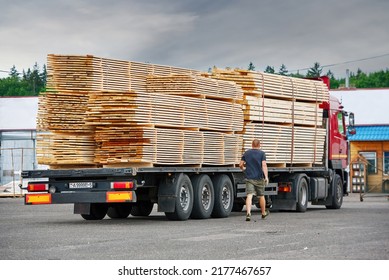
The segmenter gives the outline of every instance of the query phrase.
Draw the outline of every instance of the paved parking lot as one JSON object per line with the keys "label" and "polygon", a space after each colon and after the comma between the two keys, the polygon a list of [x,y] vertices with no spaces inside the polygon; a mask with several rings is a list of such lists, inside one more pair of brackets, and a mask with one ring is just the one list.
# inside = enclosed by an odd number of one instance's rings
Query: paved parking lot
{"label": "paved parking lot", "polygon": [[259,209],[253,208],[253,221],[245,222],[245,212],[231,214],[229,218],[204,220],[170,221],[165,218],[164,214],[153,211],[148,218],[131,217],[123,220],[114,220],[107,218],[101,221],[85,221],[78,215],[73,215],[73,205],[53,205],[25,206],[22,198],[0,198],[0,259],[5,260],[39,260],[56,259],[63,260],[136,259],[141,260],[176,259],[180,260],[191,259],[197,260],[212,259],[248,259],[289,260],[293,259],[310,260],[322,260],[389,259],[389,202],[386,197],[365,197],[363,202],[359,202],[359,195],[345,196],[342,208],[338,210],[328,210],[321,206],[311,206],[305,213],[285,212],[272,212],[268,220],[260,220]]}

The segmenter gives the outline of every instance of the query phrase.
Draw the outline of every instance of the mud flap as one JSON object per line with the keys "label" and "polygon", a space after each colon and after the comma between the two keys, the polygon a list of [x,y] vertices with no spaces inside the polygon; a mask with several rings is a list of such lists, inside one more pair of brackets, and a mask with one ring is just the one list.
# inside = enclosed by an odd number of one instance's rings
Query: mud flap
{"label": "mud flap", "polygon": [[170,177],[166,176],[160,183],[158,190],[158,212],[163,212],[172,213],[175,211],[176,193],[177,192],[175,183],[179,174],[175,174],[175,175]]}
{"label": "mud flap", "polygon": [[74,206],[74,214],[84,214],[89,215],[91,211],[90,212],[91,207],[91,203],[75,203]]}

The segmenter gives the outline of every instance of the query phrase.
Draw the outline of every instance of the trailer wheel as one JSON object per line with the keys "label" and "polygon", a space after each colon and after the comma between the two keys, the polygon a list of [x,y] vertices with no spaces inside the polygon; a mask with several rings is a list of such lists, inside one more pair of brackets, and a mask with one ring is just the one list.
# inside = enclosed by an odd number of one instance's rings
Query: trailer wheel
{"label": "trailer wheel", "polygon": [[187,220],[192,212],[193,204],[193,188],[189,177],[185,174],[180,173],[177,178],[175,182],[174,181],[176,192],[175,205],[175,209],[173,213],[165,212],[166,217],[170,220]]}
{"label": "trailer wheel", "polygon": [[214,206],[214,189],[212,181],[208,175],[203,174],[201,175],[196,175],[192,177],[192,184],[194,192],[194,199],[192,212],[191,214],[191,218],[200,219],[206,219],[210,217],[212,213]]}
{"label": "trailer wheel", "polygon": [[337,174],[335,174],[333,181],[331,185],[332,196],[331,205],[326,205],[326,208],[329,209],[340,209],[343,202],[343,190],[342,181],[341,177]]}
{"label": "trailer wheel", "polygon": [[112,219],[123,219],[127,218],[130,214],[131,213],[132,205],[128,203],[116,203],[118,204],[114,204],[109,207],[108,208],[107,215]]}
{"label": "trailer wheel", "polygon": [[82,217],[86,220],[101,220],[106,216],[108,208],[107,204],[101,203],[91,203],[90,208],[90,214],[81,214]]}
{"label": "trailer wheel", "polygon": [[215,193],[215,199],[214,208],[211,216],[215,218],[223,218],[228,217],[232,210],[234,197],[232,181],[230,179],[227,175],[223,174],[224,175],[217,175],[213,177],[213,182]]}
{"label": "trailer wheel", "polygon": [[145,217],[149,216],[152,211],[154,205],[155,204],[149,201],[141,201],[143,202],[139,202],[132,206],[131,215],[136,216],[141,216]]}
{"label": "trailer wheel", "polygon": [[297,195],[298,199],[296,207],[296,211],[299,212],[305,212],[307,208],[308,204],[308,184],[306,179],[302,177],[301,176],[298,182],[298,191]]}

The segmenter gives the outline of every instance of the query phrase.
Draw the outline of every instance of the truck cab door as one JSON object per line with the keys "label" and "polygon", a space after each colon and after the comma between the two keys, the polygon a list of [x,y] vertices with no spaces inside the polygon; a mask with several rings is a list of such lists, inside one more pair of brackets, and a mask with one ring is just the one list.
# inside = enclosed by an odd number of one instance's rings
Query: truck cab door
{"label": "truck cab door", "polygon": [[333,117],[333,121],[332,131],[333,135],[332,140],[332,149],[331,153],[333,162],[333,164],[337,166],[337,168],[346,168],[347,166],[348,151],[347,136],[347,132],[345,122],[345,115],[343,111],[337,111]]}

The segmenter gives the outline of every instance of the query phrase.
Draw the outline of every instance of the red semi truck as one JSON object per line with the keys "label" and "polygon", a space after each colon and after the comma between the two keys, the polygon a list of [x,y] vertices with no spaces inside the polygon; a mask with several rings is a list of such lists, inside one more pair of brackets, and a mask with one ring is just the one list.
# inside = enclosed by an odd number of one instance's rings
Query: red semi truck
{"label": "red semi truck", "polygon": [[[239,168],[219,166],[198,168],[173,166],[129,168],[101,168],[42,170],[27,170],[22,172],[23,179],[35,179],[28,183],[28,192],[25,196],[25,205],[50,204],[74,204],[74,213],[79,214],[86,220],[101,220],[107,215],[111,218],[120,219],[127,218],[130,214],[136,216],[148,216],[157,202],[159,212],[164,212],[167,218],[173,220],[186,220],[190,218],[204,219],[212,217],[228,217],[231,211],[239,211],[243,209],[246,197],[244,175]],[[323,127],[327,128],[323,165],[303,167],[268,167],[270,182],[266,188],[266,194],[272,210],[293,210],[305,213],[309,202],[313,205],[322,205],[330,209],[339,209],[342,205],[343,197],[347,192],[348,175],[346,170],[349,160],[347,133],[353,134],[354,115],[343,110],[342,104],[334,97],[330,96],[329,102],[324,102],[319,105],[323,112]],[[328,80],[323,77],[322,81],[328,84]],[[348,115],[349,122],[346,127],[346,120]]]}

